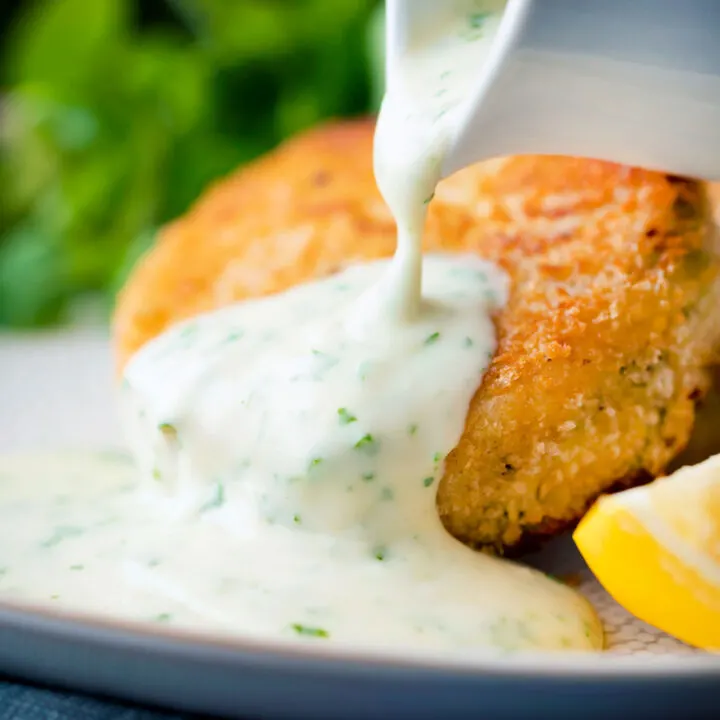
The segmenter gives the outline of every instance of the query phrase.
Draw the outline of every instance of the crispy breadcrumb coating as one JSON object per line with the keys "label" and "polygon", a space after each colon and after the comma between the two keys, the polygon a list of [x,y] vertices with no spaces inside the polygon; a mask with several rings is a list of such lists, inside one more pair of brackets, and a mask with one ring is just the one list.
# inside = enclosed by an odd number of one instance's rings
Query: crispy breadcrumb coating
{"label": "crispy breadcrumb coating", "polygon": [[[601,492],[647,480],[659,473],[687,443],[697,403],[709,384],[706,368],[712,361],[720,330],[720,313],[714,313],[720,288],[715,234],[706,187],[700,183],[594,160],[525,156],[477,164],[440,183],[430,208],[423,248],[428,251],[472,251],[503,266],[513,281],[508,305],[495,317],[500,345],[470,405],[464,435],[446,462],[437,505],[445,526],[459,539],[487,550],[508,551],[574,523]],[[372,168],[373,122],[365,120],[327,125],[299,137],[212,187],[188,214],[163,230],[156,245],[141,261],[120,296],[115,318],[114,335],[120,369],[134,351],[174,322],[241,299],[277,292],[303,281],[327,275],[352,262],[387,257],[393,253],[396,227],[375,186]]]}

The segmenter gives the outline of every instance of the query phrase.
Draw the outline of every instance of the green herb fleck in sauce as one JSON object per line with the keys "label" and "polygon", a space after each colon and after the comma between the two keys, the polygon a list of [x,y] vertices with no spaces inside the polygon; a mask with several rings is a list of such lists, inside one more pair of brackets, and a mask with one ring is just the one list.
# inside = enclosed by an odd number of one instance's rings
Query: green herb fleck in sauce
{"label": "green herb fleck in sauce", "polygon": [[236,330],[229,333],[226,337],[226,342],[234,342],[241,339],[244,335],[244,331],[240,330]]}
{"label": "green herb fleck in sauce", "polygon": [[311,350],[313,356],[317,359],[320,365],[319,372],[327,371],[338,364],[339,360],[337,357],[316,349]]}
{"label": "green herb fleck in sauce", "polygon": [[103,460],[120,464],[130,464],[133,462],[131,456],[125,452],[114,450],[105,450],[97,452],[97,457]]}
{"label": "green herb fleck in sauce", "polygon": [[290,626],[298,635],[321,638],[329,638],[329,634],[327,630],[317,627],[306,626],[298,623],[295,623]]}
{"label": "green herb fleck in sauce", "polygon": [[389,501],[394,499],[394,493],[392,489],[388,487],[384,487],[381,492],[381,499],[385,501]]}
{"label": "green herb fleck in sauce", "polygon": [[162,613],[158,615],[154,618],[154,622],[165,623],[170,622],[173,616],[169,613]]}
{"label": "green herb fleck in sauce", "polygon": [[425,478],[424,477],[423,483],[424,487],[428,487],[433,484],[434,480],[434,478],[430,476],[429,476]]}
{"label": "green herb fleck in sauce", "polygon": [[423,204],[426,205],[427,205],[434,199],[435,195],[434,191],[433,193],[423,200]]}
{"label": "green herb fleck in sauce", "polygon": [[48,548],[53,547],[68,539],[79,537],[84,532],[83,528],[72,526],[59,526],[55,528],[53,535],[41,543],[41,547]]}
{"label": "green herb fleck in sauce", "polygon": [[437,464],[438,463],[442,461],[443,457],[442,453],[440,452],[436,452],[433,456],[433,462]]}
{"label": "green herb fleck in sauce", "polygon": [[178,435],[176,427],[172,424],[167,422],[163,422],[158,425],[158,429],[163,435],[166,439],[171,440],[176,440]]}
{"label": "green herb fleck in sauce", "polygon": [[369,361],[364,361],[359,364],[357,371],[357,376],[359,380],[364,381],[366,380],[372,367],[372,363]]}
{"label": "green herb fleck in sauce", "polygon": [[311,469],[315,468],[324,462],[322,457],[316,457],[312,459],[311,460],[309,464],[309,469]]}
{"label": "green herb fleck in sauce", "polygon": [[68,568],[72,571],[80,571],[84,570],[84,565],[78,564],[80,565],[73,565]]}
{"label": "green herb fleck in sauce", "polygon": [[333,356],[320,350],[312,349],[311,351],[314,356],[325,360],[333,362],[337,362],[337,359]]}
{"label": "green herb fleck in sauce", "polygon": [[428,346],[433,344],[437,342],[440,338],[440,333],[441,332],[437,331],[427,337],[424,342],[424,345]]}
{"label": "green herb fleck in sauce", "polygon": [[354,448],[372,456],[377,453],[379,449],[379,443],[370,433],[366,434],[355,443]]}
{"label": "green herb fleck in sauce", "polygon": [[473,339],[470,337],[466,337],[463,344],[465,348],[469,348],[473,347],[474,343]]}
{"label": "green herb fleck in sauce", "polygon": [[212,498],[200,508],[200,513],[221,507],[225,502],[225,488],[223,482],[217,482]]}
{"label": "green herb fleck in sauce", "polygon": [[162,474],[159,468],[158,467],[154,467],[152,471],[152,475],[153,479],[158,480],[158,481],[162,479]]}
{"label": "green herb fleck in sauce", "polygon": [[408,435],[412,436],[416,435],[419,426],[415,423],[409,425],[407,429]]}
{"label": "green herb fleck in sauce", "polygon": [[300,515],[299,514],[295,514],[294,516],[293,514],[293,522],[298,525],[302,523],[302,520]]}
{"label": "green herb fleck in sauce", "polygon": [[378,546],[374,551],[374,557],[379,561],[384,561],[387,557],[387,550],[385,546]]}
{"label": "green herb fleck in sauce", "polygon": [[478,13],[473,13],[469,16],[468,21],[469,26],[473,29],[477,29],[481,28],[488,18],[490,17],[491,13],[487,12],[476,12]]}
{"label": "green herb fleck in sauce", "polygon": [[357,421],[357,417],[350,413],[347,409],[343,407],[338,409],[338,413],[339,421],[341,425],[346,425]]}

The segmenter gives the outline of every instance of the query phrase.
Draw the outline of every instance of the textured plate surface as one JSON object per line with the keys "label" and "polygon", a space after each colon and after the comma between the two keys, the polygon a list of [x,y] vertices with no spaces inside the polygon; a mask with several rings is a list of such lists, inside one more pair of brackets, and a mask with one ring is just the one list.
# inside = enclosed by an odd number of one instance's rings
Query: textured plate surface
{"label": "textured plate surface", "polygon": [[[84,618],[69,618],[0,605],[0,673],[181,709],[219,713],[229,716],[298,717],[436,717],[447,712],[456,716],[517,717],[606,717],[611,713],[632,714],[636,717],[667,717],[692,708],[694,717],[720,700],[720,657],[702,654],[635,619],[615,604],[592,578],[567,538],[558,540],[527,561],[578,586],[599,611],[605,623],[610,652],[601,655],[487,656],[406,657],[390,654],[372,656],[324,648],[316,650],[269,643],[223,643],[221,639],[150,630],[118,624],[100,624]],[[20,336],[0,335],[0,452],[118,444],[119,433],[112,403],[112,372],[105,332],[85,330],[68,333]]]}

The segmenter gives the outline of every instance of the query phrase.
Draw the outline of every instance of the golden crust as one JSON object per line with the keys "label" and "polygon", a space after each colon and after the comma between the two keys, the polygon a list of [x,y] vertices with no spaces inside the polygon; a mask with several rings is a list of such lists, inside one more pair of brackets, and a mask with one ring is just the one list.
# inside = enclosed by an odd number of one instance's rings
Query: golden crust
{"label": "golden crust", "polygon": [[[708,384],[704,367],[710,362],[718,331],[710,310],[717,299],[718,265],[705,188],[696,183],[598,161],[550,157],[517,157],[474,165],[440,184],[430,208],[424,249],[473,251],[504,266],[513,281],[509,304],[497,315],[498,351],[470,406],[465,432],[457,448],[449,455],[438,495],[439,514],[450,531],[465,541],[495,549],[511,547],[532,536],[549,534],[578,518],[597,495],[618,484],[631,484],[661,471],[686,443],[694,418],[694,402]],[[115,319],[115,338],[119,367],[142,344],[178,320],[244,298],[276,292],[304,280],[326,275],[353,261],[389,256],[394,248],[394,223],[376,188],[371,168],[373,122],[365,120],[328,125],[295,139],[212,188],[186,216],[163,230],[156,246],[143,258],[120,296]]]}

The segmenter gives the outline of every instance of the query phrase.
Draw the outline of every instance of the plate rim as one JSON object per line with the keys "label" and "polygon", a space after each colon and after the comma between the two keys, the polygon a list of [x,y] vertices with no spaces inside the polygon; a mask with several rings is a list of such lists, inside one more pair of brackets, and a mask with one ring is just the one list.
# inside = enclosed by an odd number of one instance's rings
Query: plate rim
{"label": "plate rim", "polygon": [[218,634],[182,628],[174,628],[25,604],[0,601],[0,632],[5,628],[50,636],[55,639],[157,653],[166,652],[189,659],[207,655],[228,660],[244,658],[267,664],[319,664],[340,668],[345,673],[349,668],[392,671],[423,670],[441,674],[490,676],[523,679],[547,678],[587,680],[660,680],[713,676],[720,682],[720,653],[699,651],[688,655],[673,653],[637,656],[598,652],[564,651],[542,652],[537,651],[497,652],[486,649],[465,652],[390,648],[368,648],[337,644],[322,646],[320,642],[234,636],[225,638]]}

